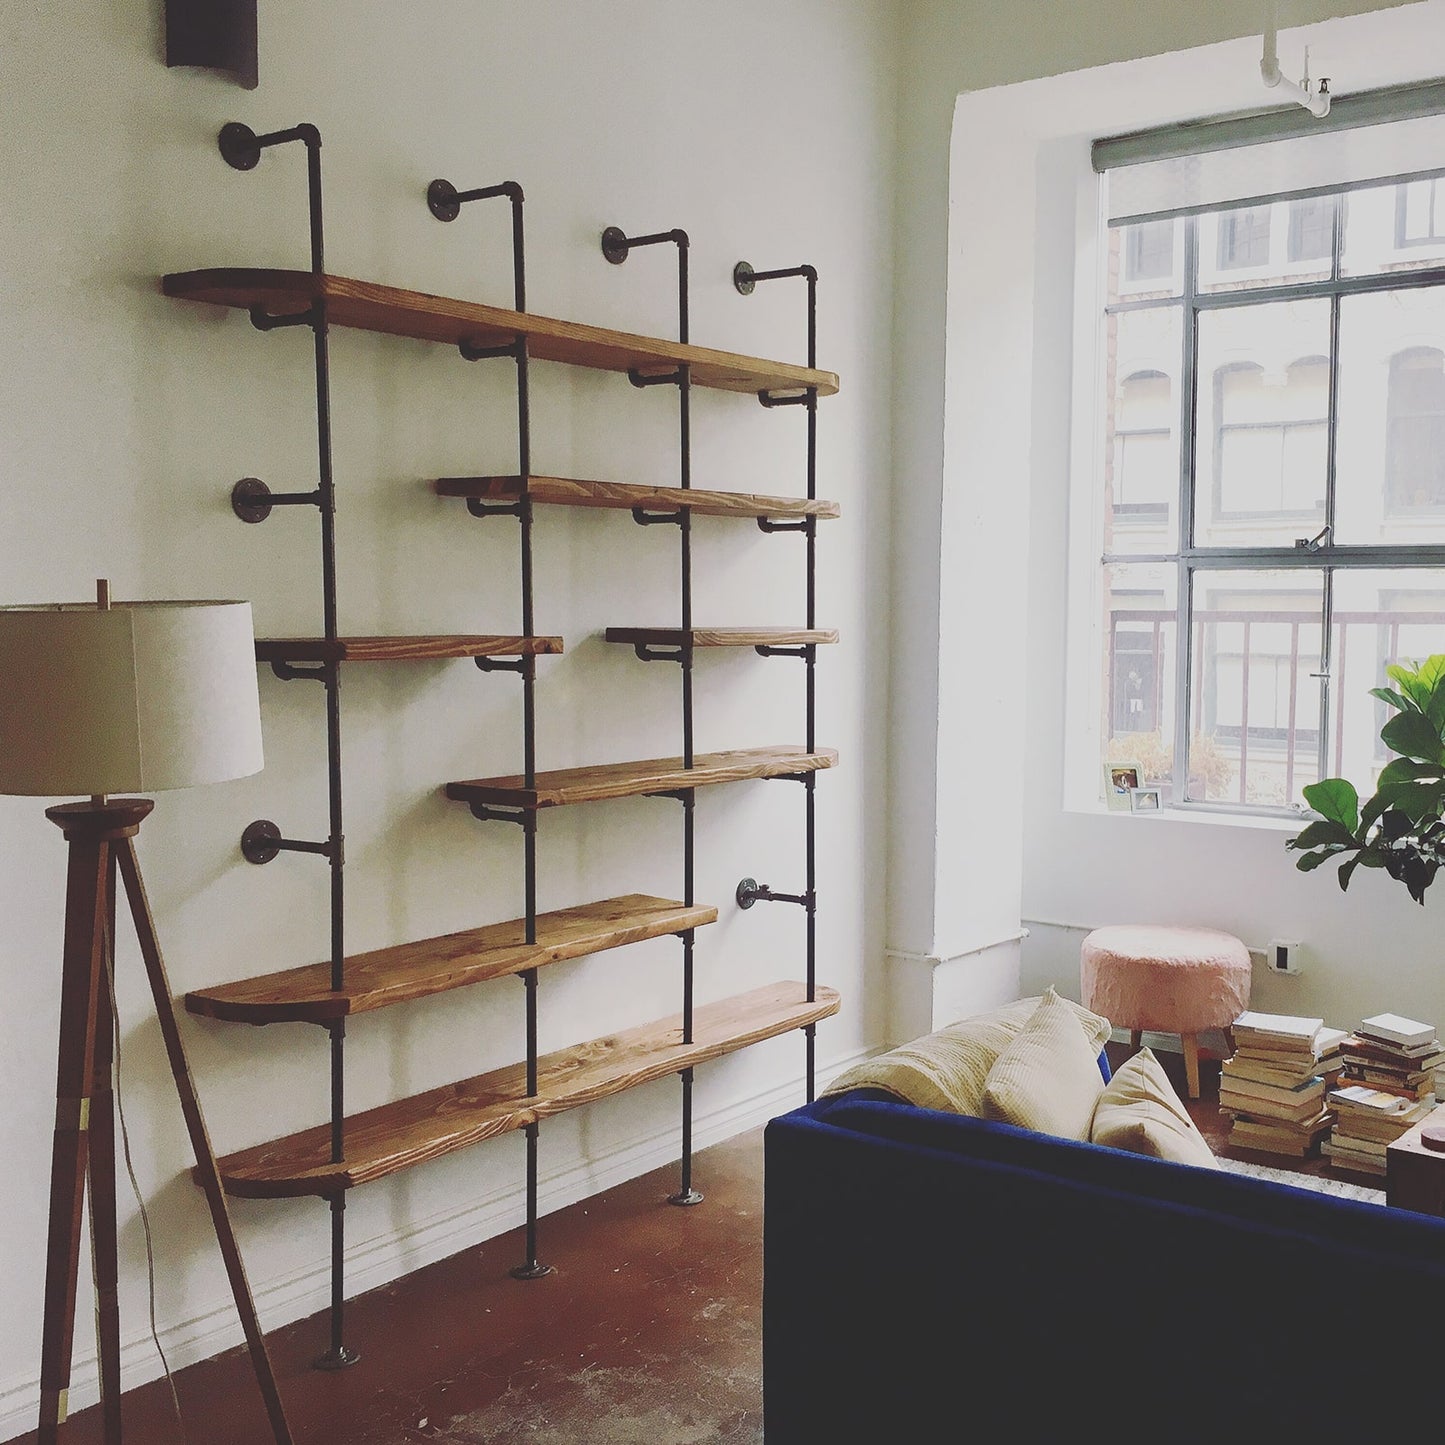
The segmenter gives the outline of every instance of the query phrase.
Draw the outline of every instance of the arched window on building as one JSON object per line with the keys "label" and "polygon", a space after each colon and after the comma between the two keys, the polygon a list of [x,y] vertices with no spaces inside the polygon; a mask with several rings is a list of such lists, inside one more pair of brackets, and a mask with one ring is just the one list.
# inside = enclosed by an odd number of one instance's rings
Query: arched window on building
{"label": "arched window on building", "polygon": [[1252,361],[1221,366],[1214,374],[1215,460],[1215,512],[1220,517],[1323,514],[1326,479],[1329,367],[1326,357],[1302,357],[1274,374]]}
{"label": "arched window on building", "polygon": [[1120,383],[1116,412],[1112,485],[1114,521],[1123,523],[1133,519],[1156,522],[1165,517],[1179,488],[1178,457],[1170,437],[1174,406],[1170,377],[1158,370],[1138,370]]}
{"label": "arched window on building", "polygon": [[1387,511],[1392,514],[1445,510],[1445,353],[1436,348],[1420,347],[1402,351],[1391,358],[1388,385],[1385,460],[1385,495]]}

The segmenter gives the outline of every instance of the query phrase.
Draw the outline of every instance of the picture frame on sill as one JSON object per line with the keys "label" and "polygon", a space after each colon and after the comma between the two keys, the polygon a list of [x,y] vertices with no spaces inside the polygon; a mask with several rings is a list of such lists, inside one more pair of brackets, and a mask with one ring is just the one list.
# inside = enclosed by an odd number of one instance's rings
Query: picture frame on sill
{"label": "picture frame on sill", "polygon": [[1161,790],[1157,787],[1141,787],[1130,788],[1128,795],[1129,808],[1132,813],[1157,812],[1162,809]]}
{"label": "picture frame on sill", "polygon": [[1103,779],[1106,803],[1110,811],[1130,811],[1130,791],[1143,785],[1143,770],[1140,764],[1132,762],[1113,762],[1104,764]]}

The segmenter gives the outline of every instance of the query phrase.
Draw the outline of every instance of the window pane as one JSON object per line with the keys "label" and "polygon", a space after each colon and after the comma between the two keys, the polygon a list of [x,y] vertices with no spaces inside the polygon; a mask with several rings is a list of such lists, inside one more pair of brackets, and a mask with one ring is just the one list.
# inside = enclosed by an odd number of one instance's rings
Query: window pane
{"label": "window pane", "polygon": [[1341,269],[1344,274],[1377,273],[1445,264],[1445,179],[1428,178],[1399,184],[1365,188],[1353,191],[1346,196]]}
{"label": "window pane", "polygon": [[1335,201],[1333,197],[1312,197],[1289,201],[1288,206],[1289,227],[1288,260],[1293,263],[1315,260],[1329,260],[1332,252],[1332,228]]}
{"label": "window pane", "polygon": [[1187,797],[1192,801],[1229,802],[1254,807],[1286,807],[1302,801],[1302,788],[1317,779],[1321,696],[1320,670],[1323,629],[1323,582],[1320,574],[1279,571],[1197,571],[1193,573],[1193,623],[1191,636],[1190,759]]}
{"label": "window pane", "polygon": [[1324,525],[1327,472],[1329,302],[1322,298],[1303,301],[1240,306],[1200,312],[1198,325],[1197,404],[1195,475],[1195,542],[1204,546],[1290,545],[1300,536],[1312,536]]}
{"label": "window pane", "polygon": [[1424,287],[1341,298],[1339,422],[1335,540],[1342,544],[1391,544],[1445,541],[1445,288]]}
{"label": "window pane", "polygon": [[1329,278],[1332,268],[1334,197],[1311,197],[1200,215],[1198,219],[1198,287],[1202,293],[1255,288],[1289,282]]}
{"label": "window pane", "polygon": [[1182,344],[1182,318],[1177,305],[1111,314],[1107,319],[1111,372],[1108,409],[1105,419],[1105,552],[1118,554],[1171,552],[1178,547],[1177,511],[1180,481],[1179,436],[1180,397],[1177,384]]}
{"label": "window pane", "polygon": [[1415,662],[1445,650],[1445,569],[1338,569],[1335,574],[1332,637],[1329,775],[1350,778],[1363,797],[1373,790],[1379,772],[1390,755],[1379,739],[1379,730],[1392,713],[1386,704],[1368,695],[1371,688],[1394,685],[1387,679],[1386,666],[1402,661]]}
{"label": "window pane", "polygon": [[1110,228],[1108,235],[1108,300],[1177,296],[1181,291],[1182,233],[1183,221],[1175,219],[1156,221]]}
{"label": "window pane", "polygon": [[1162,786],[1166,800],[1172,785],[1177,614],[1177,569],[1169,564],[1109,564],[1104,569],[1103,605],[1104,611],[1103,752],[1102,763],[1138,763],[1145,783]]}

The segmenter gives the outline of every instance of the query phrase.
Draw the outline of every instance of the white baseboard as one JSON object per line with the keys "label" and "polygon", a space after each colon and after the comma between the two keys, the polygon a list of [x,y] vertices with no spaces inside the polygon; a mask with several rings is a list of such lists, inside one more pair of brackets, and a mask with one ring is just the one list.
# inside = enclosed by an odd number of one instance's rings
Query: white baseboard
{"label": "white baseboard", "polygon": [[[449,1210],[353,1245],[345,1257],[348,1296],[355,1296],[518,1227],[525,1221],[525,1186],[519,1182],[456,1210]],[[636,1138],[594,1158],[582,1159],[539,1178],[539,1214],[545,1215],[676,1160],[680,1149],[680,1128]],[[802,1099],[802,1073],[755,1095],[694,1116],[693,1141],[695,1151],[734,1137],[797,1105]],[[245,1341],[230,1297],[194,1317],[164,1327],[161,1342],[172,1371],[212,1357]],[[252,1288],[263,1328],[268,1331],[326,1309],[330,1301],[329,1262],[322,1261]],[[0,1386],[0,1440],[10,1441],[35,1427],[39,1405],[39,1375],[15,1379]],[[151,1335],[143,1330],[122,1341],[122,1388],[127,1391],[162,1374]],[[69,1402],[73,1413],[99,1400],[97,1360],[92,1352],[75,1360]],[[818,1089],[874,1050],[865,1048],[817,1069]]]}

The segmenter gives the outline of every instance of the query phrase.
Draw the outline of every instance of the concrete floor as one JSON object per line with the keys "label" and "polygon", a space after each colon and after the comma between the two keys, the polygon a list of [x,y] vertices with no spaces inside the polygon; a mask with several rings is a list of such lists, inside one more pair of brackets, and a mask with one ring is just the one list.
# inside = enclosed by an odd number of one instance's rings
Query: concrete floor
{"label": "concrete floor", "polygon": [[[267,1339],[296,1445],[399,1445],[427,1441],[478,1445],[761,1445],[762,1130],[697,1153],[693,1178],[707,1198],[699,1208],[673,1208],[664,1201],[677,1184],[673,1165],[556,1213],[540,1222],[539,1255],[557,1271],[539,1282],[514,1282],[506,1271],[524,1255],[520,1230],[433,1265],[348,1303],[347,1338],[363,1357],[353,1368],[329,1375],[308,1367],[328,1337],[324,1315],[281,1329]],[[126,1440],[151,1445],[265,1445],[271,1438],[245,1351],[238,1349],[177,1373],[183,1435],[163,1379],[129,1393],[124,1399]],[[99,1445],[98,1410],[78,1413],[60,1432],[65,1445]]]}

